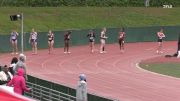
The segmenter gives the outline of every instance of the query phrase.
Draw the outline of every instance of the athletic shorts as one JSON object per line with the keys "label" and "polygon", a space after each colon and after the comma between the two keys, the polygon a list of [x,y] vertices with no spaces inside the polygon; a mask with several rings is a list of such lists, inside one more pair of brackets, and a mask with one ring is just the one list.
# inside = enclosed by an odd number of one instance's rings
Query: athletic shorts
{"label": "athletic shorts", "polygon": [[105,39],[102,39],[100,40],[101,44],[105,44]]}
{"label": "athletic shorts", "polygon": [[35,39],[31,39],[31,43],[37,43],[37,40]]}
{"label": "athletic shorts", "polygon": [[47,40],[51,43],[53,40]]}
{"label": "athletic shorts", "polygon": [[163,40],[162,39],[158,39],[158,42],[162,42]]}
{"label": "athletic shorts", "polygon": [[93,39],[89,39],[89,42],[94,42],[96,40]]}
{"label": "athletic shorts", "polygon": [[120,45],[125,42],[124,41],[123,39],[119,39],[119,43]]}
{"label": "athletic shorts", "polygon": [[18,40],[16,39],[12,39],[13,42],[16,42]]}

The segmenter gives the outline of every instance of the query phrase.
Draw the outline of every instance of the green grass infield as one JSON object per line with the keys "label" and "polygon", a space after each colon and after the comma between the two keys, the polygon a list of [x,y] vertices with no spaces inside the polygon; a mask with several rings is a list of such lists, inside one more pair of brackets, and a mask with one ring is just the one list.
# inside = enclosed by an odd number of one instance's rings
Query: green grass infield
{"label": "green grass infield", "polygon": [[144,69],[149,71],[162,74],[175,77],[180,78],[180,63],[140,63],[139,66]]}

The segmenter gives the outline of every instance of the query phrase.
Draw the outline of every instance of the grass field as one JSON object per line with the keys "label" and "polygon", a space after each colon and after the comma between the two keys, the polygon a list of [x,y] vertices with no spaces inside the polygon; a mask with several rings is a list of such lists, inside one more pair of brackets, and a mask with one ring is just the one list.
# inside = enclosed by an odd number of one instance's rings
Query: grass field
{"label": "grass field", "polygon": [[155,8],[133,7],[81,7],[57,7],[59,8],[53,7],[41,7],[37,8],[29,7],[24,8],[22,7],[17,8],[7,7],[3,7],[5,8],[0,8],[0,23],[0,34],[5,34],[9,33],[12,29],[17,29],[19,32],[20,28],[20,21],[11,22],[9,17],[10,15],[19,13],[23,12],[25,20],[24,21],[24,28],[25,32],[29,31],[33,28],[37,29],[37,31],[47,31],[50,29],[54,30],[77,29],[97,28],[108,27],[121,27],[123,26],[128,27],[149,26],[163,26],[180,25],[180,19],[179,21],[180,15],[180,8],[165,9],[163,8]]}
{"label": "grass field", "polygon": [[180,78],[180,63],[162,63],[164,64],[160,63],[154,63],[148,64],[150,63],[143,63],[145,64],[140,64],[140,67],[147,70],[158,73],[171,76]]}

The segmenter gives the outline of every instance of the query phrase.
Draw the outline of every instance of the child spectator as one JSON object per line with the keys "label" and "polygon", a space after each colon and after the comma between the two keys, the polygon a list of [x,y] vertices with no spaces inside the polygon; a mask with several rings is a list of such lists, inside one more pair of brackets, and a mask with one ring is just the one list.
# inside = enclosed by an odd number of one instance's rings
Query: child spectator
{"label": "child spectator", "polygon": [[8,83],[8,86],[12,86],[13,84],[14,88],[14,92],[18,94],[23,95],[24,93],[24,91],[28,91],[28,93],[31,89],[26,87],[26,83],[25,79],[23,75],[24,75],[24,69],[20,68],[19,67],[17,75],[14,76],[12,80]]}

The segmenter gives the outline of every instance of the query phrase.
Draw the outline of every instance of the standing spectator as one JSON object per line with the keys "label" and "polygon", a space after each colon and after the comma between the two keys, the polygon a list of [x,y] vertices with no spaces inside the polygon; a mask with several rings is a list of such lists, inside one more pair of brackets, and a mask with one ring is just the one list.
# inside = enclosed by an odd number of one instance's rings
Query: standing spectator
{"label": "standing spectator", "polygon": [[29,43],[31,44],[32,48],[32,54],[37,54],[37,33],[34,29],[33,27],[31,34],[30,32]]}
{"label": "standing spectator", "polygon": [[106,35],[106,28],[103,28],[101,32],[100,39],[101,44],[100,49],[100,53],[106,53],[105,49],[105,45],[106,43],[105,42],[108,37],[106,37],[105,33]]}
{"label": "standing spectator", "polygon": [[49,29],[48,38],[48,43],[49,55],[50,53],[53,49],[54,41],[54,35],[52,31],[50,30]]}
{"label": "standing spectator", "polygon": [[31,89],[26,87],[26,83],[25,79],[23,75],[24,75],[24,69],[20,68],[19,67],[17,75],[14,76],[12,80],[8,83],[8,86],[12,86],[13,84],[14,88],[14,92],[18,94],[23,95],[24,93],[24,91],[31,91],[29,90]]}
{"label": "standing spectator", "polygon": [[89,41],[92,54],[94,52],[94,48],[95,38],[95,33],[91,30],[87,36],[88,38],[89,36]]}
{"label": "standing spectator", "polygon": [[124,29],[123,27],[119,33],[119,41],[120,51],[123,52],[124,52],[124,45],[125,33]]}
{"label": "standing spectator", "polygon": [[87,87],[86,78],[85,74],[80,74],[79,78],[80,80],[79,79],[78,84],[76,92],[76,101],[88,101],[87,96]]}
{"label": "standing spectator", "polygon": [[12,54],[18,54],[17,40],[18,35],[20,35],[15,31],[17,30],[14,30],[11,32],[10,41],[12,45],[12,49],[13,48]]}
{"label": "standing spectator", "polygon": [[12,75],[13,74],[14,75],[15,68],[16,64],[18,61],[17,57],[13,57],[11,61],[11,63],[9,69]]}
{"label": "standing spectator", "polygon": [[159,44],[156,52],[159,53],[163,53],[162,48],[163,42],[163,38],[165,38],[165,34],[163,33],[163,29],[161,27],[161,29],[158,33],[157,31],[158,43]]}
{"label": "standing spectator", "polygon": [[0,73],[0,85],[8,83],[13,77],[11,73],[10,74],[9,69],[6,64],[2,69],[2,71]]}
{"label": "standing spectator", "polygon": [[150,0],[144,0],[145,7],[149,7],[149,4]]}
{"label": "standing spectator", "polygon": [[20,54],[19,57],[19,59],[16,65],[15,66],[15,72],[14,70],[15,76],[18,72],[19,67],[20,68],[24,69],[24,76],[27,81],[27,77],[26,66],[25,62],[26,60],[26,56],[24,54]]}
{"label": "standing spectator", "polygon": [[71,36],[70,38],[71,32],[72,31],[66,31],[64,35],[64,53],[66,54],[67,53],[71,53],[69,50],[69,43]]}

